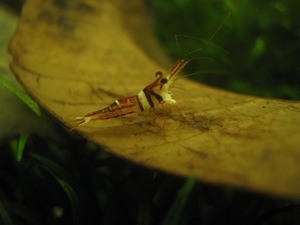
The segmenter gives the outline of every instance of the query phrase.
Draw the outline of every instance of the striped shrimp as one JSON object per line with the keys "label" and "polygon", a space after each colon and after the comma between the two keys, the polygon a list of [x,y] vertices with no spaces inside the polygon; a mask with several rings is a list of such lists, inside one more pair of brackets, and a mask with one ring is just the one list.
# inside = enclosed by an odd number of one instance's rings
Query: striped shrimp
{"label": "striped shrimp", "polygon": [[160,104],[174,104],[177,102],[172,98],[172,94],[170,90],[170,87],[177,75],[186,65],[189,61],[184,58],[177,61],[170,71],[168,75],[164,77],[163,73],[159,71],[156,74],[156,79],[139,92],[137,95],[122,98],[115,101],[108,106],[102,109],[89,113],[82,117],[76,117],[76,120],[81,121],[77,126],[83,125],[91,121],[98,120],[104,120],[116,118],[124,115],[133,113],[146,112],[156,107]]}
{"label": "striped shrimp", "polygon": [[[82,117],[76,117],[76,120],[81,121],[76,127],[87,123],[91,121],[98,120],[103,120],[116,118],[127,114],[143,112],[147,112],[156,107],[160,104],[174,104],[177,102],[172,98],[172,94],[170,90],[170,87],[176,78],[178,74],[187,64],[191,59],[187,59],[188,57],[197,52],[202,50],[204,48],[199,48],[188,53],[181,59],[177,61],[170,71],[168,75],[164,77],[163,73],[159,71],[156,74],[156,79],[139,92],[137,95],[122,98],[115,101],[108,106],[102,109],[89,113]],[[217,29],[211,36],[208,41],[204,41],[198,38],[192,37],[191,36],[177,35],[175,37],[178,42],[177,37],[186,37],[195,39],[201,41],[205,43],[204,47],[210,43],[210,42],[219,31],[225,22],[230,16],[231,12],[230,11],[221,24]]]}

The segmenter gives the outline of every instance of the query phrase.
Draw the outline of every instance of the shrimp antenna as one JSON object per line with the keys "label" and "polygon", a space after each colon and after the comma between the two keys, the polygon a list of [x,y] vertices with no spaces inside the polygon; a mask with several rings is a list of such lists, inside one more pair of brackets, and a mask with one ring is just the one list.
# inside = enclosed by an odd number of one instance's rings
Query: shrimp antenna
{"label": "shrimp antenna", "polygon": [[213,43],[212,44],[212,39],[217,35],[223,26],[230,16],[231,14],[231,12],[229,12],[223,20],[222,22],[210,37],[208,40],[205,40],[194,36],[184,35],[175,35],[175,37],[177,45],[177,52],[179,52],[180,46],[179,48],[179,43],[178,39],[181,38],[188,38],[196,40],[204,43],[204,46],[200,48],[196,49],[185,54],[183,58],[186,58],[191,55],[199,51],[200,51],[209,45],[213,46],[213,47],[218,49],[225,53],[228,53],[228,51],[221,47]]}

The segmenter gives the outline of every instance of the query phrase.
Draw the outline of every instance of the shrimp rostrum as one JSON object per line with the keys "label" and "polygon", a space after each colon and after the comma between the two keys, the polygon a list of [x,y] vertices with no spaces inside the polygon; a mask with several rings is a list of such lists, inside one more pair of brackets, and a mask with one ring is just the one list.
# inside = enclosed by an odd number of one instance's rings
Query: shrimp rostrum
{"label": "shrimp rostrum", "polygon": [[130,97],[125,97],[117,100],[108,106],[102,109],[89,113],[82,117],[76,117],[76,120],[82,121],[76,126],[80,126],[94,120],[103,120],[110,119],[133,113],[146,112],[156,107],[160,104],[174,104],[177,102],[172,98],[172,94],[170,90],[170,85],[173,83],[176,76],[185,66],[188,62],[188,60],[182,59],[177,61],[166,77],[160,71],[156,73],[156,79],[139,92],[138,94]]}

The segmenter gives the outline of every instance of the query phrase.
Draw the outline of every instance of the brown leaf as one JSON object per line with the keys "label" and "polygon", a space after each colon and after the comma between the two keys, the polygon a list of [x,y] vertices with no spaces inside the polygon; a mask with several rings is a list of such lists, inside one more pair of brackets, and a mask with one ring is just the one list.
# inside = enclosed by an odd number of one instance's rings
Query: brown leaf
{"label": "brown leaf", "polygon": [[[178,108],[165,106],[154,113],[137,114],[103,121],[92,122],[78,128],[79,132],[88,139],[104,147],[112,153],[142,165],[184,176],[196,174],[201,180],[214,183],[231,185],[289,197],[300,197],[300,103],[296,102],[259,98],[231,93],[215,89],[187,80],[182,79],[175,83],[186,91],[173,89]],[[13,56],[12,69],[20,81],[37,101],[68,127],[72,127],[76,124],[74,118],[107,106],[117,98],[134,95],[154,79],[154,74],[167,62],[157,45],[150,28],[148,18],[142,1],[98,1],[94,0],[78,1],[51,1],[27,0],[20,23],[11,44],[11,52]],[[155,119],[155,125],[151,124]]]}

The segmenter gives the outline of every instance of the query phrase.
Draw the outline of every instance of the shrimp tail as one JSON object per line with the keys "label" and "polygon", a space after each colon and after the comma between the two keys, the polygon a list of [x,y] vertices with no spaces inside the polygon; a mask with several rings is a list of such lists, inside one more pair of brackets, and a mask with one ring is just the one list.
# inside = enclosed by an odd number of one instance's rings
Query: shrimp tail
{"label": "shrimp tail", "polygon": [[75,120],[78,121],[82,121],[77,125],[75,126],[77,127],[81,126],[91,121],[92,119],[93,118],[88,116],[85,116],[81,117],[76,117]]}

